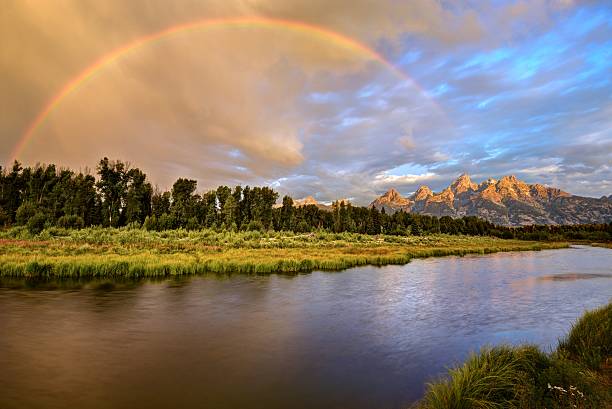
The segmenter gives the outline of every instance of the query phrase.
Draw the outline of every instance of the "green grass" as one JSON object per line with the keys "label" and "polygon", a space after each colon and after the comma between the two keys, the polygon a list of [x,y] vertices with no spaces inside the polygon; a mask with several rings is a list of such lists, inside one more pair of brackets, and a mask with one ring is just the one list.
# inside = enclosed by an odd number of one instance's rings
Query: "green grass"
{"label": "green grass", "polygon": [[22,227],[0,232],[0,277],[153,277],[208,273],[237,273],[256,274],[308,272],[314,270],[339,270],[361,265],[405,264],[414,258],[455,255],[484,254],[502,251],[536,250],[565,247],[567,243],[543,243],[530,241],[506,240],[489,237],[439,235],[405,237],[381,235],[374,236],[351,233],[338,233],[318,232],[306,234],[287,232],[240,232],[205,230],[197,231],[177,230],[158,232],[135,229],[92,228],[79,230],[47,229],[37,235],[31,235]]}
{"label": "green grass", "polygon": [[550,354],[544,353],[534,346],[503,346],[483,348],[478,354],[472,354],[463,365],[450,370],[447,377],[428,385],[425,396],[418,406],[423,409],[514,408],[612,408],[612,387],[609,363],[612,334],[610,323],[612,316],[612,304],[587,313],[575,324],[570,332],[559,344],[557,350]]}
{"label": "green grass", "polygon": [[607,305],[609,306],[586,312],[573,326],[569,334],[559,343],[558,352],[566,358],[579,363],[592,370],[596,370],[602,367],[607,359],[612,357],[612,304]]}

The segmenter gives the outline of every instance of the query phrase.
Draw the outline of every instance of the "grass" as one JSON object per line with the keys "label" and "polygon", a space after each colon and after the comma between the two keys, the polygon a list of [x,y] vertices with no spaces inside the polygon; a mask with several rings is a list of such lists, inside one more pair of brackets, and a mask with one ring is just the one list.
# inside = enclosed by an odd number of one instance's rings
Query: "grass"
{"label": "grass", "polygon": [[567,243],[545,243],[529,241],[509,240],[486,237],[438,235],[405,237],[381,235],[375,236],[347,233],[318,232],[306,234],[287,232],[239,232],[206,230],[196,231],[177,230],[158,232],[135,229],[92,228],[77,230],[50,228],[37,235],[31,235],[22,227],[0,232],[0,277],[155,277],[187,274],[216,273],[242,273],[255,274],[308,272],[314,270],[338,270],[361,265],[405,264],[414,258],[455,255],[482,254],[505,251],[537,250],[566,247]]}
{"label": "grass", "polygon": [[612,408],[612,377],[610,365],[612,340],[612,303],[599,309],[585,313],[575,324],[568,335],[560,341],[557,350],[548,355],[534,346],[501,346],[484,348],[477,354],[472,354],[463,365],[450,370],[447,377],[436,382],[429,384],[424,398],[419,405],[420,409],[517,408]]}
{"label": "grass", "polygon": [[597,242],[593,243],[587,243],[587,244],[595,247],[599,247],[612,249],[612,243],[610,242]]}
{"label": "grass", "polygon": [[607,364],[606,359],[612,358],[612,304],[607,305],[609,306],[586,312],[573,326],[567,337],[560,341],[558,349],[559,353],[567,359],[583,364],[587,369],[596,370]]}

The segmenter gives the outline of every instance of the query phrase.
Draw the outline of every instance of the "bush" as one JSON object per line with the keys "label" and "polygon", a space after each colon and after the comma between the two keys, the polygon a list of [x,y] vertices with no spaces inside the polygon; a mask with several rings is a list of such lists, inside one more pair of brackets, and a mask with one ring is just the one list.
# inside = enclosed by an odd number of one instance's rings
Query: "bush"
{"label": "bush", "polygon": [[7,226],[9,225],[11,220],[10,219],[9,215],[5,212],[5,210],[0,207],[0,226]]}
{"label": "bush", "polygon": [[158,221],[156,215],[151,215],[153,216],[147,216],[144,221],[143,226],[147,231],[154,231],[159,230]]}
{"label": "bush", "polygon": [[295,231],[301,233],[306,233],[311,231],[311,229],[309,225],[306,221],[302,220],[297,225]]}
{"label": "bush", "polygon": [[46,222],[47,218],[42,212],[38,212],[32,216],[27,222],[27,226],[28,230],[31,234],[37,234],[41,232],[45,227]]}
{"label": "bush", "polygon": [[58,227],[69,229],[82,229],[84,226],[84,220],[80,216],[74,215],[66,215],[59,218],[56,223]]}
{"label": "bush", "polygon": [[184,227],[188,230],[198,230],[200,229],[200,225],[197,218],[195,217],[193,217],[188,220],[186,226]]}
{"label": "bush", "polygon": [[141,226],[140,222],[137,221],[133,221],[124,226],[126,230],[137,230],[141,229],[142,226]]}
{"label": "bush", "polygon": [[30,201],[26,201],[20,205],[16,212],[16,221],[17,225],[27,225],[28,222],[38,211],[37,207]]}
{"label": "bush", "polygon": [[159,217],[158,222],[158,229],[161,230],[170,230],[174,229],[177,225],[175,218],[173,216],[166,213],[164,213]]}
{"label": "bush", "polygon": [[254,220],[249,222],[246,228],[247,231],[263,231],[264,229],[263,223],[260,221],[258,220]]}

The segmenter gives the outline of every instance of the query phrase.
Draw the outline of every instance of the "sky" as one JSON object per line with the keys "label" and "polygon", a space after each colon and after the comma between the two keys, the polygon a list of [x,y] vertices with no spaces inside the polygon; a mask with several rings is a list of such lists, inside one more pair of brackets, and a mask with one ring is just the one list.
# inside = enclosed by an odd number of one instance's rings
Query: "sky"
{"label": "sky", "polygon": [[[425,183],[437,192],[465,172],[476,182],[512,174],[528,182],[551,185],[575,194],[597,197],[612,194],[612,9],[606,1],[536,0],[525,1],[429,0],[179,0],[172,2],[161,0],[4,0],[0,20],[0,165],[9,166],[15,158],[26,164],[52,163],[90,172],[102,157],[124,160],[144,170],[153,184],[165,190],[179,177],[195,178],[201,191],[221,185],[268,185],[297,199],[310,195],[323,202],[345,197],[364,205],[391,187],[407,195]],[[214,20],[234,21],[238,18],[269,22],[260,24],[204,24]],[[156,33],[190,24],[191,28],[156,37]]]}

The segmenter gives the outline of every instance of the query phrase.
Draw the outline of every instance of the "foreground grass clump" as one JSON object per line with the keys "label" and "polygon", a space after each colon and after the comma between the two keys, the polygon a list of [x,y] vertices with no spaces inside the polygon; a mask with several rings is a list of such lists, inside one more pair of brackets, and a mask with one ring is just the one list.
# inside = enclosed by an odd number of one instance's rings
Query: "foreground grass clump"
{"label": "foreground grass clump", "polygon": [[17,277],[149,277],[213,272],[224,273],[253,273],[257,274],[306,272],[314,270],[339,270],[360,265],[405,264],[413,258],[450,255],[483,254],[504,251],[537,250],[564,247],[566,243],[543,243],[485,237],[441,235],[411,236],[364,235],[353,233],[331,233],[323,231],[305,234],[289,232],[259,231],[240,232],[208,230],[190,231],[180,229],[160,232],[126,228],[92,228],[77,230],[50,228],[34,236],[22,227],[0,232],[0,276]]}
{"label": "foreground grass clump", "polygon": [[567,337],[561,340],[556,351],[548,355],[534,346],[503,346],[483,348],[478,354],[472,354],[464,364],[449,371],[449,376],[445,379],[429,384],[424,398],[418,406],[423,409],[462,409],[481,408],[485,409],[510,408],[612,408],[612,379],[609,371],[610,349],[612,338],[610,322],[612,318],[612,303],[600,309],[586,313],[573,327]]}
{"label": "foreground grass clump", "polygon": [[609,306],[586,312],[573,326],[567,337],[560,341],[558,349],[558,353],[568,359],[582,364],[586,367],[592,370],[597,370],[606,364],[606,359],[612,358],[612,304],[607,305]]}

